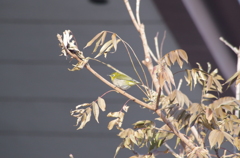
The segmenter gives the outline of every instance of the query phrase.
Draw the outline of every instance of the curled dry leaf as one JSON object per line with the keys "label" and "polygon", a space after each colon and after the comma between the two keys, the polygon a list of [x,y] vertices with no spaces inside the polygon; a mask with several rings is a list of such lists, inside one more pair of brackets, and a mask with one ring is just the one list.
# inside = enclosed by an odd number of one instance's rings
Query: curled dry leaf
{"label": "curled dry leaf", "polygon": [[113,33],[111,37],[112,38],[112,42],[115,52],[117,49],[117,42],[116,33]]}
{"label": "curled dry leaf", "polygon": [[120,116],[120,112],[111,112],[107,114],[107,117],[119,117]]}
{"label": "curled dry leaf", "polygon": [[86,121],[87,117],[86,113],[84,113],[81,120],[81,125],[80,125],[78,129],[77,127],[77,130],[81,129],[85,126],[87,122]]}
{"label": "curled dry leaf", "polygon": [[206,108],[206,120],[207,118],[209,125],[210,123],[211,119],[212,121],[213,115],[212,110],[210,108]]}
{"label": "curled dry leaf", "polygon": [[96,58],[100,56],[105,52],[106,52],[106,49],[111,46],[112,42],[112,40],[110,40],[106,42],[101,48],[99,52],[94,58]]}
{"label": "curled dry leaf", "polygon": [[240,83],[240,71],[238,71],[228,79],[224,84],[224,85],[228,83],[228,87],[226,88],[229,88],[236,80],[236,85]]}
{"label": "curled dry leaf", "polygon": [[73,38],[72,32],[70,30],[66,30],[63,32],[63,36],[62,36],[58,34],[57,33],[57,37],[60,43],[59,46],[60,46],[62,50],[62,54],[60,55],[63,55],[67,57],[68,53],[70,52],[74,54],[79,53],[81,54],[81,59],[84,58],[83,53],[82,55],[80,50],[79,52],[78,46],[77,48],[76,42]]}
{"label": "curled dry leaf", "polygon": [[112,130],[113,127],[115,127],[113,126],[117,124],[118,118],[115,119],[109,122],[108,127],[109,130]]}
{"label": "curled dry leaf", "polygon": [[123,107],[123,110],[126,112],[128,112],[129,106],[127,106],[126,103]]}
{"label": "curled dry leaf", "polygon": [[105,31],[103,31],[99,33],[90,40],[83,49],[84,49],[92,45],[93,43],[94,41],[95,43],[95,39],[96,40],[105,33],[106,35]]}
{"label": "curled dry leaf", "polygon": [[84,104],[77,105],[76,108],[77,109],[81,107],[83,107],[91,105],[91,103],[82,103]]}

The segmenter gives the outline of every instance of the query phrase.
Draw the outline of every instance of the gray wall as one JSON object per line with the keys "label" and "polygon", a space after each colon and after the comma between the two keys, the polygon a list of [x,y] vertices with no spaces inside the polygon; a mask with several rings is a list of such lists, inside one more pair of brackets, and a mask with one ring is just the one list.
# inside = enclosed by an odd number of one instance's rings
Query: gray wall
{"label": "gray wall", "polygon": [[[141,60],[143,51],[139,37],[130,20],[123,1],[111,1],[106,5],[95,5],[86,0],[73,0],[69,1],[59,0],[38,1],[30,0],[22,0],[16,1],[2,0],[0,3],[0,50],[1,54],[0,59],[0,71],[1,75],[0,82],[1,89],[0,94],[0,141],[1,145],[0,152],[0,157],[11,158],[11,157],[40,158],[46,157],[57,158],[66,158],[71,152],[75,158],[80,157],[113,157],[116,148],[121,141],[117,136],[118,130],[108,131],[107,125],[111,118],[107,118],[106,114],[111,111],[119,111],[127,99],[115,93],[110,93],[104,97],[107,103],[107,112],[100,112],[99,125],[92,116],[91,122],[86,125],[84,129],[77,131],[75,124],[76,119],[70,116],[70,110],[75,108],[76,105],[86,102],[91,102],[111,88],[102,83],[86,70],[70,72],[66,68],[71,68],[75,61],[69,62],[63,57],[59,57],[60,50],[56,36],[57,33],[61,33],[66,29],[72,30],[78,42],[79,48],[82,49],[85,45],[94,35],[103,30],[107,30],[115,32],[131,45]],[[146,26],[149,42],[154,51],[153,39],[158,31],[161,40],[164,30],[167,30],[167,38],[163,48],[165,53],[178,47],[152,3],[151,1],[142,1],[141,10],[141,17]],[[101,60],[109,63],[136,78],[131,67],[127,54],[122,45],[119,45],[119,49],[117,53],[109,55],[107,59],[100,57]],[[140,119],[151,119],[155,117],[150,111],[141,109],[134,102],[129,102],[130,110],[126,115],[123,127],[128,128],[133,123]],[[90,65],[105,77],[113,71],[95,62],[91,61]],[[127,157],[133,154],[129,151],[123,148],[117,157]],[[134,94],[139,98],[143,97],[143,93],[138,92],[137,88],[132,88],[127,92]],[[91,52],[93,48],[88,48],[84,50],[85,56],[93,56]]]}

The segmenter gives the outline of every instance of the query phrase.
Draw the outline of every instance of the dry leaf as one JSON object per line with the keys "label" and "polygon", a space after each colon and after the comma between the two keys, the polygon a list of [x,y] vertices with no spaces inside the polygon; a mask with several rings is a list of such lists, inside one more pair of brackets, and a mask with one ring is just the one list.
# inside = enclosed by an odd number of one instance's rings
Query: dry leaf
{"label": "dry leaf", "polygon": [[83,49],[85,49],[87,47],[91,46],[94,41],[95,43],[95,39],[96,41],[101,35],[102,37],[102,34],[106,31],[103,31],[99,33],[92,38],[86,45]]}
{"label": "dry leaf", "polygon": [[106,110],[106,104],[104,99],[100,97],[98,97],[98,104],[101,110],[104,111]]}
{"label": "dry leaf", "polygon": [[93,112],[96,120],[99,124],[98,118],[99,116],[99,108],[97,103],[96,102],[92,102]]}
{"label": "dry leaf", "polygon": [[113,126],[117,124],[118,119],[119,118],[115,119],[109,122],[108,127],[109,130],[112,130],[113,127],[115,127]]}
{"label": "dry leaf", "polygon": [[107,117],[119,117],[120,116],[120,112],[111,112],[107,114]]}
{"label": "dry leaf", "polygon": [[129,106],[127,106],[126,103],[123,107],[123,110],[126,112],[128,112]]}

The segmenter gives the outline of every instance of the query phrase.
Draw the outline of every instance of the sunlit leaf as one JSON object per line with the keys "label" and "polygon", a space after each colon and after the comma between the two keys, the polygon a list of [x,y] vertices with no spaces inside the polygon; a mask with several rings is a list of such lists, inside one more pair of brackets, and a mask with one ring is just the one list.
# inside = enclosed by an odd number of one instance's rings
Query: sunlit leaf
{"label": "sunlit leaf", "polygon": [[116,52],[117,49],[117,46],[116,33],[113,33],[111,37],[112,39],[113,46]]}
{"label": "sunlit leaf", "polygon": [[82,119],[81,120],[81,124],[79,128],[77,128],[77,130],[82,129],[86,124],[86,120],[87,116],[86,113],[84,113]]}
{"label": "sunlit leaf", "polygon": [[132,142],[137,145],[137,142],[133,134],[130,134],[129,137]]}
{"label": "sunlit leaf", "polygon": [[120,112],[109,112],[107,115],[107,117],[119,117],[120,116]]}
{"label": "sunlit leaf", "polygon": [[77,105],[76,108],[77,109],[81,107],[88,106],[92,104],[90,103],[82,103],[84,104]]}
{"label": "sunlit leaf", "polygon": [[213,98],[217,99],[218,98],[214,95],[209,93],[205,93],[203,96],[203,97],[208,98]]}
{"label": "sunlit leaf", "polygon": [[224,137],[224,135],[222,131],[216,130],[212,130],[209,135],[209,140],[210,146],[211,148],[218,143],[218,147],[219,149],[223,141]]}
{"label": "sunlit leaf", "polygon": [[101,38],[99,38],[95,44],[95,46],[92,53],[96,52],[99,46],[100,46]]}
{"label": "sunlit leaf", "polygon": [[104,42],[107,34],[107,31],[103,31],[103,35],[101,37],[101,41],[100,45],[103,45]]}
{"label": "sunlit leaf", "polygon": [[86,119],[86,123],[90,121],[91,115],[91,111],[93,110],[89,107],[87,108],[86,109],[86,115],[87,115]]}
{"label": "sunlit leaf", "polygon": [[213,82],[213,80],[212,76],[209,76],[208,79],[207,84],[206,91],[209,91],[211,86],[212,86]]}
{"label": "sunlit leaf", "polygon": [[177,55],[175,51],[171,51],[170,53],[169,51],[169,57],[172,64],[174,64],[177,59]]}
{"label": "sunlit leaf", "polygon": [[208,61],[207,63],[208,69],[207,68],[207,73],[210,73],[211,69],[211,65]]}
{"label": "sunlit leaf", "polygon": [[222,98],[218,98],[220,99],[216,100],[211,104],[208,106],[211,107],[213,109],[219,108],[221,105],[228,105],[226,104],[236,105],[237,107],[236,103],[233,102],[236,100],[234,97],[224,97]]}
{"label": "sunlit leaf", "polygon": [[114,158],[116,158],[117,155],[120,149],[123,148],[123,143],[122,141],[116,149],[115,153]]}
{"label": "sunlit leaf", "polygon": [[112,130],[112,129],[116,123],[117,123],[118,119],[113,119],[115,120],[110,121],[108,125],[108,129],[111,130]]}
{"label": "sunlit leaf", "polygon": [[80,116],[77,118],[76,125],[74,126],[78,126],[82,119],[82,116]]}
{"label": "sunlit leaf", "polygon": [[[238,71],[228,79],[224,84],[225,84],[229,83],[227,88],[229,88],[238,78],[239,79],[240,73],[240,71]],[[237,85],[239,82],[239,80],[238,80]]]}
{"label": "sunlit leaf", "polygon": [[240,138],[236,137],[234,139],[234,145],[239,151],[240,149]]}
{"label": "sunlit leaf", "polygon": [[99,109],[98,104],[94,101],[93,103],[92,101],[93,113],[97,122],[99,123],[98,119],[99,115]]}
{"label": "sunlit leaf", "polygon": [[229,134],[226,132],[222,132],[225,138],[232,144],[233,144],[233,137]]}
{"label": "sunlit leaf", "polygon": [[180,57],[187,63],[188,63],[188,58],[187,54],[184,50],[180,49],[177,50]]}
{"label": "sunlit leaf", "polygon": [[87,47],[91,46],[93,42],[101,36],[105,31],[103,31],[99,33],[90,40],[83,49],[85,49]]}
{"label": "sunlit leaf", "polygon": [[126,112],[128,112],[129,106],[127,106],[126,103],[123,107],[123,110]]}
{"label": "sunlit leaf", "polygon": [[176,143],[174,149],[176,149],[176,148],[180,142],[181,139],[178,137],[177,136]]}
{"label": "sunlit leaf", "polygon": [[101,48],[99,52],[94,58],[96,58],[103,54],[108,47],[112,44],[112,40],[110,40],[104,44]]}
{"label": "sunlit leaf", "polygon": [[98,97],[98,104],[101,110],[104,111],[106,110],[106,104],[104,99],[100,97]]}

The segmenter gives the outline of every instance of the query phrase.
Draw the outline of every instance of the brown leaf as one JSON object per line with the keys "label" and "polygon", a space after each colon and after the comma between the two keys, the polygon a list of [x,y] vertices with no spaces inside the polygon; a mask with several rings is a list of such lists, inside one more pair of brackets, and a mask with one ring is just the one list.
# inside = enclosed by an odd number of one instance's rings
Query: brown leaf
{"label": "brown leaf", "polygon": [[112,44],[112,40],[110,40],[106,42],[101,48],[99,52],[94,58],[96,58],[103,54],[108,47]]}
{"label": "brown leaf", "polygon": [[104,43],[107,33],[107,31],[103,31],[103,35],[101,37],[101,41],[100,45],[102,45]]}
{"label": "brown leaf", "polygon": [[180,49],[177,50],[177,51],[180,57],[187,63],[188,63],[188,58],[187,54],[184,50]]}
{"label": "brown leaf", "polygon": [[225,84],[229,83],[228,88],[232,85],[230,84],[233,84],[238,78],[237,85],[239,82],[240,71],[238,71],[228,79],[224,84]]}
{"label": "brown leaf", "polygon": [[207,87],[206,86],[206,91],[209,91],[212,86],[213,82],[213,80],[212,76],[208,76]]}
{"label": "brown leaf", "polygon": [[168,66],[171,66],[171,62],[167,54],[166,56],[165,54],[164,59],[165,61]]}
{"label": "brown leaf", "polygon": [[117,49],[117,46],[116,33],[113,33],[111,37],[112,39],[113,46],[116,52]]}
{"label": "brown leaf", "polygon": [[87,47],[91,46],[93,42],[101,36],[105,31],[103,31],[99,33],[92,38],[86,45],[83,49],[85,49]]}
{"label": "brown leaf", "polygon": [[169,57],[172,64],[174,64],[177,59],[177,55],[178,56],[176,52],[175,51],[171,51],[170,53],[169,51]]}
{"label": "brown leaf", "polygon": [[210,108],[206,108],[206,120],[207,118],[209,125],[210,123],[211,119],[212,121],[213,114],[211,109]]}
{"label": "brown leaf", "polygon": [[178,64],[180,67],[181,69],[183,65],[183,61],[179,58],[181,57],[177,56],[177,60]]}
{"label": "brown leaf", "polygon": [[221,98],[217,100],[216,100],[211,104],[208,106],[212,108],[212,110],[218,108],[222,105],[228,105],[226,104],[236,105],[237,106],[234,102],[236,99],[233,97],[225,97]]}

